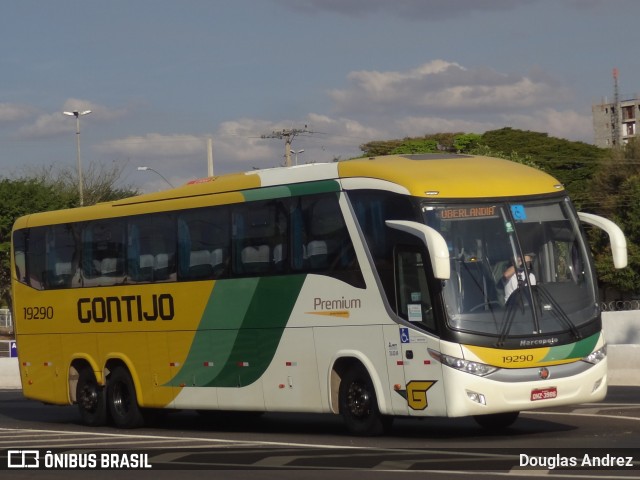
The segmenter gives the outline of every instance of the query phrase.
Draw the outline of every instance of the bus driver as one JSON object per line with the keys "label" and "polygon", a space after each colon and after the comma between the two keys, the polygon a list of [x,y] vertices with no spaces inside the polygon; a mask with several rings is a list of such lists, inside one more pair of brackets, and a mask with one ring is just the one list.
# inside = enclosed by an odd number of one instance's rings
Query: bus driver
{"label": "bus driver", "polygon": [[536,280],[534,275],[531,270],[532,268],[532,256],[528,253],[525,257],[526,266],[529,273],[529,279],[528,284],[525,278],[525,272],[521,257],[517,257],[517,269],[513,264],[507,268],[503,274],[505,302],[506,303],[513,292],[518,288],[520,284],[527,285],[527,284],[536,285]]}

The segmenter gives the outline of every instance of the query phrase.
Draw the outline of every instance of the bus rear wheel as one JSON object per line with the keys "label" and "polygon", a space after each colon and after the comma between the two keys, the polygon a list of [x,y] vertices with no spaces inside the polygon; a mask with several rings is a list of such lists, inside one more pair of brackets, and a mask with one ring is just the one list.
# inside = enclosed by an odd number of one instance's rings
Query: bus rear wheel
{"label": "bus rear wheel", "polygon": [[350,433],[361,436],[374,436],[383,434],[390,429],[393,419],[380,413],[374,386],[364,366],[358,365],[348,369],[341,381],[339,391],[339,404],[340,412]]}
{"label": "bus rear wheel", "polygon": [[502,430],[512,425],[517,419],[520,412],[508,412],[504,413],[483,415],[478,415],[473,417],[476,422],[485,429],[492,430]]}
{"label": "bus rear wheel", "polygon": [[76,400],[83,424],[90,426],[104,426],[107,422],[107,408],[105,392],[103,387],[97,383],[94,373],[89,367],[84,367],[79,371],[76,389]]}
{"label": "bus rear wheel", "polygon": [[137,397],[132,378],[127,369],[121,366],[117,366],[113,370],[109,377],[107,387],[107,401],[111,417],[116,427],[123,428],[136,428],[142,426],[144,422],[143,415],[137,401]]}

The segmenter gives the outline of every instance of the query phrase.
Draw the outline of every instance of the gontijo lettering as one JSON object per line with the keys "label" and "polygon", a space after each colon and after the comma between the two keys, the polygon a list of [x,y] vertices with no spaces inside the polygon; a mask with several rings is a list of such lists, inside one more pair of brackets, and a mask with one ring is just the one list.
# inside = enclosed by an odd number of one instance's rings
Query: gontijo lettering
{"label": "gontijo lettering", "polygon": [[80,298],[77,303],[78,320],[82,323],[122,322],[166,320],[173,320],[175,312],[173,295],[165,293],[160,295],[154,294],[147,297],[140,295],[127,295],[118,297],[114,296],[106,297]]}

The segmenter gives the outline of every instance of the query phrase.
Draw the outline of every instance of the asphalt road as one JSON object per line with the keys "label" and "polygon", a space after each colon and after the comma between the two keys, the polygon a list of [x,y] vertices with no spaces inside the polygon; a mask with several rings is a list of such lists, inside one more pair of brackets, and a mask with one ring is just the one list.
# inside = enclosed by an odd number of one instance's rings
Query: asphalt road
{"label": "asphalt road", "polygon": [[[227,414],[205,418],[191,411],[177,412],[158,417],[147,427],[135,430],[120,430],[108,427],[90,428],[82,426],[75,407],[46,406],[23,398],[19,390],[0,390],[0,478],[67,478],[89,474],[90,478],[144,478],[181,478],[188,469],[188,478],[252,479],[256,478],[353,479],[354,472],[364,472],[368,479],[397,479],[399,474],[422,478],[456,478],[509,476],[539,478],[540,474],[553,478],[640,478],[640,387],[610,387],[607,399],[600,403],[523,413],[513,426],[502,432],[490,432],[479,428],[472,419],[397,420],[391,433],[385,437],[361,438],[348,436],[339,417],[327,415],[287,414],[266,414],[259,417]],[[34,463],[37,454],[40,469],[6,468]],[[90,472],[76,468],[84,463],[97,468]],[[120,471],[100,470],[100,466],[117,467]]]}

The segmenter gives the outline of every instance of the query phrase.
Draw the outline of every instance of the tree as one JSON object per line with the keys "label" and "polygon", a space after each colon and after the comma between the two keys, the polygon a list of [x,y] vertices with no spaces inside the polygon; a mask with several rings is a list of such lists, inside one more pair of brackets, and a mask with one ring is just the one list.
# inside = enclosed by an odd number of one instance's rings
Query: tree
{"label": "tree", "polygon": [[[91,163],[83,172],[83,194],[85,206],[91,205],[102,202],[115,200],[137,195],[140,193],[137,189],[127,184],[118,186],[124,170],[125,165],[119,165],[114,163],[110,165]],[[68,166],[49,166],[36,169],[29,169],[25,172],[27,177],[36,179],[46,185],[52,186],[61,192],[76,199],[75,206],[79,206],[78,179],[76,168]]]}
{"label": "tree", "polygon": [[438,145],[435,140],[421,139],[405,139],[402,144],[393,149],[389,154],[397,155],[401,155],[425,153],[432,153],[438,151]]}
{"label": "tree", "polygon": [[510,154],[506,154],[500,151],[495,151],[485,145],[477,145],[476,147],[466,152],[470,154],[504,159],[519,163],[544,171],[546,170],[535,162],[530,155],[521,156],[518,152],[514,151],[510,152]]}
{"label": "tree", "polygon": [[456,138],[465,134],[458,132],[456,133],[440,133],[425,135],[422,137],[406,137],[402,139],[379,141],[374,141],[359,145],[364,157],[369,157],[393,154],[407,154],[430,153],[441,151],[456,151],[454,144]]}
{"label": "tree", "polygon": [[585,206],[588,211],[601,215],[614,221],[621,227],[627,240],[629,265],[625,269],[617,270],[613,267],[608,237],[597,229],[589,232],[600,281],[604,288],[612,287],[623,293],[637,293],[640,285],[640,141],[633,139],[623,148],[610,150],[608,158],[601,161],[589,187],[589,201]]}
{"label": "tree", "polygon": [[581,142],[575,142],[560,138],[550,137],[545,133],[526,131],[509,128],[505,128],[486,132],[482,135],[481,143],[499,151],[508,152],[517,152],[521,155],[528,156],[538,165],[548,173],[556,178],[565,186],[577,208],[581,209],[584,203],[589,201],[589,184],[601,161],[607,157],[607,150]]}
{"label": "tree", "polygon": [[462,134],[455,136],[453,146],[457,152],[463,153],[467,153],[478,147],[480,145],[482,137],[481,135],[473,133],[466,134]]}

